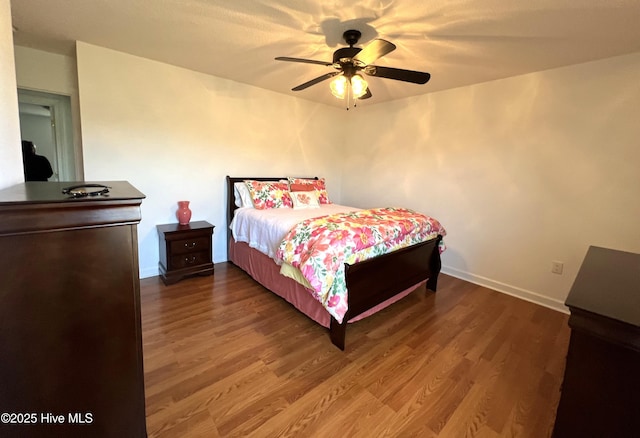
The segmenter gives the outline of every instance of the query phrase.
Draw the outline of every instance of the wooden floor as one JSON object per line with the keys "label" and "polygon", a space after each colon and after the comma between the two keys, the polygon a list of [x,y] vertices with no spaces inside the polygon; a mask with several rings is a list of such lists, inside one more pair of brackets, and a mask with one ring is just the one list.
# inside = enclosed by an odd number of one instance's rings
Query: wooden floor
{"label": "wooden floor", "polygon": [[435,294],[422,288],[382,312],[348,327],[345,352],[331,345],[327,330],[300,314],[287,303],[265,290],[234,265],[216,264],[214,277],[195,277],[167,287],[156,277],[141,280],[147,423],[149,437],[412,437],[549,437],[553,426],[569,338],[567,315],[444,275]]}

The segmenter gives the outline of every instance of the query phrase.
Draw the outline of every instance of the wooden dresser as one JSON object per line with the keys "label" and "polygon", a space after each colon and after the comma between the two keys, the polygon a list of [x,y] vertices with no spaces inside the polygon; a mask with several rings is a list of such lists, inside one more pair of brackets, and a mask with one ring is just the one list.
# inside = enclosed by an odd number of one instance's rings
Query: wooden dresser
{"label": "wooden dresser", "polygon": [[126,182],[101,182],[111,188],[109,195],[71,199],[62,193],[62,189],[76,183],[30,182],[0,190],[0,413],[14,414],[12,418],[4,416],[0,428],[0,436],[63,437],[146,437],[137,237],[137,225],[141,218],[140,206],[144,195]]}
{"label": "wooden dresser", "polygon": [[561,396],[553,434],[554,438],[578,437],[621,438],[640,436],[640,254],[636,254],[597,247],[590,247],[566,301],[571,313],[569,321],[571,335]]}
{"label": "wooden dresser", "polygon": [[211,275],[214,271],[214,266],[212,260],[212,238],[214,226],[206,221],[196,221],[185,225],[173,224],[156,225],[159,237],[159,267],[160,275],[166,285],[172,284],[186,277],[194,275]]}

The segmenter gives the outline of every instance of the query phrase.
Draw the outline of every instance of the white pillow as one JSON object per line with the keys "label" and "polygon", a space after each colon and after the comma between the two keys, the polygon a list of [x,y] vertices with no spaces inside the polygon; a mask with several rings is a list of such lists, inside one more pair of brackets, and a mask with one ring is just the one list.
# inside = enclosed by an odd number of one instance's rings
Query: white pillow
{"label": "white pillow", "polygon": [[235,203],[236,207],[247,207],[254,208],[252,198],[249,190],[247,186],[244,182],[235,182],[234,185],[234,193]]}
{"label": "white pillow", "polygon": [[305,191],[295,192],[290,192],[290,195],[293,202],[293,209],[299,209],[320,208],[318,194],[315,190],[304,192]]}

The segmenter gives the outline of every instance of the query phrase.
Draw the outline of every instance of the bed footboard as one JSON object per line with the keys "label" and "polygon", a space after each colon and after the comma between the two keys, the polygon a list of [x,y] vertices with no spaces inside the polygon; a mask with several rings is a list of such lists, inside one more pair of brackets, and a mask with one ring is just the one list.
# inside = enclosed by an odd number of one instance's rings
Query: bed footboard
{"label": "bed footboard", "polygon": [[347,321],[361,314],[414,285],[426,280],[428,289],[435,291],[437,286],[437,280],[441,267],[439,246],[442,236],[438,236],[431,240],[352,265],[345,265],[345,273],[348,292],[348,310],[341,325],[332,316],[330,326],[330,336],[332,343],[343,351],[345,346],[346,329]]}

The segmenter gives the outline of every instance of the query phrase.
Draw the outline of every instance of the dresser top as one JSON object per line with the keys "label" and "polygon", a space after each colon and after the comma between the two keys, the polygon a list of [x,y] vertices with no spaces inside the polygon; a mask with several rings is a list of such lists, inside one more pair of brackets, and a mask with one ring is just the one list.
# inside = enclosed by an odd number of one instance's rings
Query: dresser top
{"label": "dresser top", "polygon": [[588,251],[565,303],[568,307],[583,310],[629,324],[640,327],[640,254],[621,251],[591,246]]}
{"label": "dresser top", "polygon": [[[145,196],[127,182],[121,181],[110,181],[101,183],[49,182],[28,182],[0,190],[0,236],[38,232],[85,228],[110,225],[137,224],[141,219],[141,203]],[[98,196],[73,197],[62,193],[63,189],[79,184],[102,184],[111,188],[108,193]]]}
{"label": "dresser top", "polygon": [[[86,202],[142,199],[146,197],[129,183],[125,181],[114,181],[86,182],[27,182],[9,187],[0,191],[0,205],[14,204],[76,202]],[[63,189],[83,184],[100,184],[109,187],[109,193],[102,196],[90,196],[79,198],[73,198],[62,193]]]}

